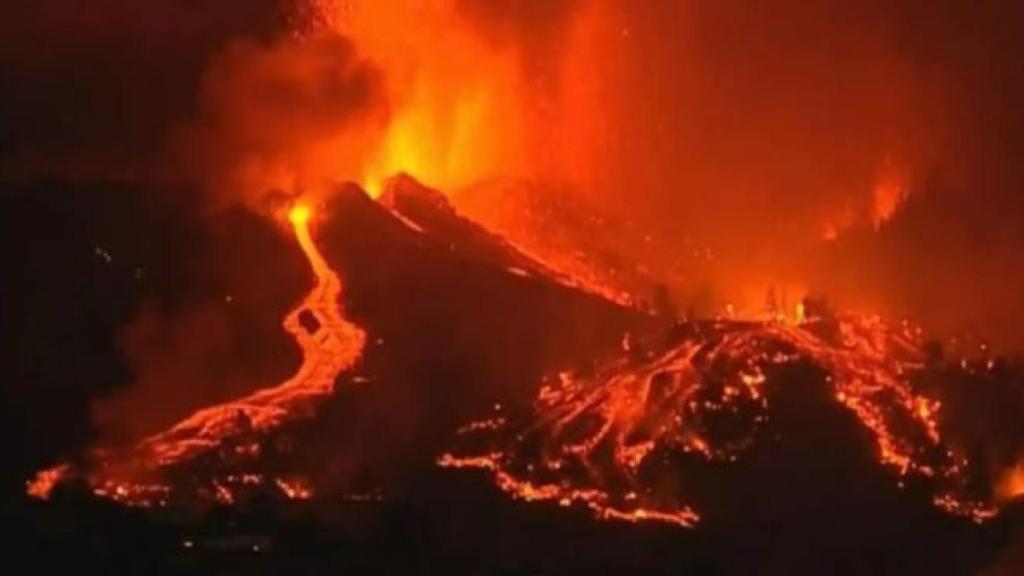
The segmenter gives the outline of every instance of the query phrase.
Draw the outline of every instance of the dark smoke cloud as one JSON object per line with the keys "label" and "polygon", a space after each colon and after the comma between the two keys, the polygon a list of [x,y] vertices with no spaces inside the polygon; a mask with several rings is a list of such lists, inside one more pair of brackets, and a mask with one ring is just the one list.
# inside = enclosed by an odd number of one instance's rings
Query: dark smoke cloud
{"label": "dark smoke cloud", "polygon": [[177,134],[178,161],[172,165],[183,173],[191,173],[207,187],[230,200],[257,199],[270,188],[299,191],[341,174],[357,174],[365,154],[371,150],[372,130],[358,132],[360,121],[386,118],[379,74],[371,64],[357,56],[355,47],[347,39],[331,34],[301,40],[288,38],[271,43],[235,41],[211,62],[202,82],[199,118]]}
{"label": "dark smoke cloud", "polygon": [[[271,172],[310,170],[303,152],[348,128],[350,121],[378,102],[375,71],[357,58],[354,47],[344,38],[328,35],[300,41],[295,33],[303,1],[267,0],[204,3],[175,0],[149,2],[48,0],[42,3],[15,2],[5,5],[0,30],[0,97],[0,171],[9,175],[49,173],[158,180],[179,190],[186,187],[226,189],[268,184],[255,176]],[[253,190],[232,190],[229,200],[252,199]],[[298,160],[288,164],[288,153]]]}
{"label": "dark smoke cloud", "polygon": [[[309,271],[291,239],[267,218],[230,208],[240,201],[250,208],[286,174],[297,187],[303,177],[320,176],[307,152],[344,132],[376,102],[376,71],[356,57],[354,46],[343,38],[326,34],[297,38],[295,20],[303,3],[286,0],[219,1],[167,0],[132,2],[123,0],[15,2],[0,8],[0,179],[44,178],[91,181],[101,188],[111,179],[130,181],[147,193],[173,199],[202,219],[207,229],[201,242],[190,247],[186,286],[169,302],[150,302],[120,331],[119,346],[130,369],[131,385],[110,394],[94,406],[94,420],[105,441],[124,441],[156,430],[200,406],[280,381],[294,368],[296,351],[279,322],[305,289]],[[116,388],[123,382],[107,382],[103,388]],[[65,201],[55,192],[53,203]]]}

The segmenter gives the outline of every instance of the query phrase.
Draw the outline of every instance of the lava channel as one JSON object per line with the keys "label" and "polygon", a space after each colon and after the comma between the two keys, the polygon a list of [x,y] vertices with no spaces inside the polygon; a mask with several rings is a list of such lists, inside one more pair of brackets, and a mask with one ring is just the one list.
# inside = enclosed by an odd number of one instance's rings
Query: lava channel
{"label": "lava channel", "polygon": [[[295,340],[302,352],[302,362],[294,376],[276,386],[261,389],[245,397],[200,409],[169,429],[145,438],[129,449],[120,451],[95,450],[92,464],[87,471],[66,463],[41,471],[28,483],[27,494],[46,500],[54,487],[70,477],[84,477],[96,495],[131,505],[145,506],[167,503],[176,488],[165,483],[163,472],[232,444],[234,452],[248,452],[250,456],[258,456],[260,444],[244,443],[244,439],[265,435],[288,422],[310,414],[317,403],[333,393],[337,377],[360,359],[365,343],[365,332],[344,317],[340,302],[342,282],[317,249],[310,232],[312,210],[307,204],[296,204],[287,215],[296,238],[312,269],[316,283],[303,301],[284,318],[283,327]],[[234,501],[234,488],[255,485],[278,486],[286,498],[298,494],[309,497],[310,489],[295,490],[291,487],[302,482],[286,478],[265,478],[259,474],[233,474],[211,480],[208,486],[197,487],[201,497],[208,494],[221,503]]]}

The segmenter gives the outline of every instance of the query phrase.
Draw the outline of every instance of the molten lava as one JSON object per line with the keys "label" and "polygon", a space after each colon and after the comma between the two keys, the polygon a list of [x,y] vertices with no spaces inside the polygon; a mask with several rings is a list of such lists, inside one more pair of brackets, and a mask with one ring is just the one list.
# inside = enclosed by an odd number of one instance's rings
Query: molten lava
{"label": "molten lava", "polygon": [[564,506],[582,503],[601,519],[650,520],[691,527],[700,516],[679,494],[665,492],[666,479],[677,473],[681,459],[734,463],[758,441],[760,431],[771,416],[772,395],[780,384],[779,370],[801,360],[824,369],[834,399],[850,411],[875,439],[877,460],[900,477],[912,475],[929,479],[935,489],[934,504],[942,509],[981,522],[997,513],[993,504],[968,490],[970,461],[941,436],[937,419],[940,403],[916,392],[911,379],[924,365],[919,332],[906,325],[892,330],[876,318],[850,316],[825,320],[817,317],[799,325],[773,321],[719,321],[709,326],[690,322],[684,335],[666,348],[643,353],[632,350],[594,376],[580,377],[565,373],[540,387],[532,412],[516,420],[505,416],[471,424],[458,432],[462,448],[438,459],[441,467],[486,469],[500,489],[523,501],[552,501]]}
{"label": "molten lava", "polygon": [[[361,358],[366,333],[343,317],[340,302],[342,282],[317,249],[310,232],[312,208],[299,202],[287,214],[295,236],[312,269],[316,283],[303,301],[284,319],[283,327],[295,340],[302,352],[302,363],[294,376],[276,386],[259,390],[245,397],[199,410],[169,429],[144,439],[125,452],[96,450],[93,468],[81,471],[65,464],[38,473],[28,486],[28,495],[45,499],[63,477],[80,474],[85,476],[96,494],[133,505],[149,505],[166,502],[176,489],[165,482],[165,473],[180,465],[192,462],[204,455],[224,451],[231,452],[233,460],[254,460],[262,450],[260,440],[268,433],[297,418],[310,415],[317,403],[333,393],[337,377]],[[284,478],[266,479],[260,473],[226,474],[194,489],[200,500],[207,496],[224,503],[234,501],[234,488],[258,485],[276,486],[288,498],[308,498],[312,491],[303,481]]]}

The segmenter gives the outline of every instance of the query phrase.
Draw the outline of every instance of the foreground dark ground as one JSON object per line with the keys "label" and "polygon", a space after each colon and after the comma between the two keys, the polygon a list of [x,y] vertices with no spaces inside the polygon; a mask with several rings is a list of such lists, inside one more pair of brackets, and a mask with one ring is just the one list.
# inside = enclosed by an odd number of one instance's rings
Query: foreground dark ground
{"label": "foreground dark ground", "polygon": [[[421,481],[419,495],[385,503],[318,501],[306,503],[254,502],[242,508],[217,508],[195,517],[169,511],[137,511],[67,495],[52,504],[22,507],[15,520],[19,530],[7,537],[8,549],[44,573],[62,566],[87,567],[100,573],[321,574],[329,572],[364,573],[570,574],[596,573],[855,574],[971,574],[988,565],[1021,519],[1006,517],[982,528],[955,524],[920,509],[882,509],[855,497],[823,508],[816,514],[752,513],[733,522],[710,521],[694,530],[593,522],[583,512],[513,503],[475,479],[447,475]],[[779,506],[787,502],[784,493],[771,499]],[[998,573],[1015,574],[1012,566]]]}
{"label": "foreground dark ground", "polygon": [[[352,190],[343,192],[330,211],[333,221],[317,236],[324,252],[345,279],[349,315],[372,335],[357,374],[363,384],[342,387],[315,419],[281,432],[298,446],[288,465],[314,470],[318,483],[336,487],[307,502],[287,502],[272,494],[254,494],[234,507],[130,509],[93,498],[81,486],[63,486],[47,504],[23,497],[23,482],[33,471],[90,444],[90,403],[130,383],[133,370],[125,361],[116,334],[145,301],[173,312],[230,293],[266,313],[230,312],[231,323],[279,353],[286,368],[291,359],[277,321],[305,289],[303,262],[287,238],[261,219],[238,211],[219,218],[217,234],[181,207],[151,205],[142,191],[126,186],[32,182],[8,185],[3,231],[10,282],[4,300],[4,436],[9,442],[3,480],[6,549],[43,573],[66,567],[98,573],[465,573],[506,574],[685,573],[1014,574],[1024,515],[1012,506],[984,526],[946,515],[931,506],[927,486],[912,482],[903,489],[873,458],[871,440],[849,414],[828,397],[821,372],[811,365],[793,365],[775,399],[766,442],[729,467],[706,465],[685,470],[685,487],[705,519],[694,529],[593,521],[583,510],[511,501],[479,473],[436,469],[434,459],[451,439],[452,430],[495,402],[528,402],[540,375],[614,350],[624,330],[655,330],[657,323],[534,276],[509,275],[510,255],[462,222],[441,216],[429,203],[404,209],[420,215],[421,233],[409,229]],[[235,274],[220,271],[226,260],[233,260]]]}

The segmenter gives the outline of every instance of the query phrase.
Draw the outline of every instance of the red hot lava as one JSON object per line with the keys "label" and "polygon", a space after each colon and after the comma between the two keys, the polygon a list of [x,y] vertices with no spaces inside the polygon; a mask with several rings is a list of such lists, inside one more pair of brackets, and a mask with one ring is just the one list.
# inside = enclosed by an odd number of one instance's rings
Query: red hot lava
{"label": "red hot lava", "polygon": [[846,316],[828,321],[834,330],[822,330],[821,318],[797,325],[776,321],[720,321],[706,331],[698,331],[666,349],[637,355],[631,352],[590,378],[565,373],[542,386],[535,400],[533,412],[525,421],[509,421],[503,417],[474,423],[460,430],[461,441],[471,447],[439,457],[441,467],[487,469],[502,490],[524,501],[552,501],[566,507],[581,502],[599,518],[634,521],[656,521],[691,527],[700,517],[683,496],[662,491],[666,457],[690,454],[706,461],[734,462],[753,446],[768,417],[779,368],[802,359],[826,370],[834,399],[850,410],[875,439],[878,463],[893,470],[899,478],[912,475],[931,478],[935,487],[934,504],[947,511],[981,523],[998,512],[991,500],[968,489],[971,462],[940,435],[938,421],[941,403],[915,391],[912,376],[924,366],[919,332],[906,326],[893,330],[875,317]]}
{"label": "red hot lava", "polygon": [[[172,487],[162,483],[160,472],[249,437],[264,435],[287,422],[310,414],[318,403],[333,393],[337,377],[360,359],[365,341],[365,332],[344,318],[340,302],[342,282],[320,253],[309,230],[314,214],[309,204],[297,203],[287,216],[295,236],[312,269],[315,283],[308,295],[283,321],[283,327],[301,348],[303,361],[295,374],[277,386],[261,389],[245,397],[199,410],[167,430],[144,439],[126,452],[97,450],[90,470],[80,471],[66,464],[39,472],[28,485],[28,495],[45,499],[60,480],[71,474],[84,474],[97,495],[134,505],[163,504],[172,494]],[[303,481],[284,478],[267,479],[258,474],[242,474],[213,479],[210,486],[200,487],[222,502],[233,502],[233,487],[268,484],[275,485],[289,498],[308,498],[312,491]],[[233,448],[257,456],[260,449],[259,443],[241,443]]]}

